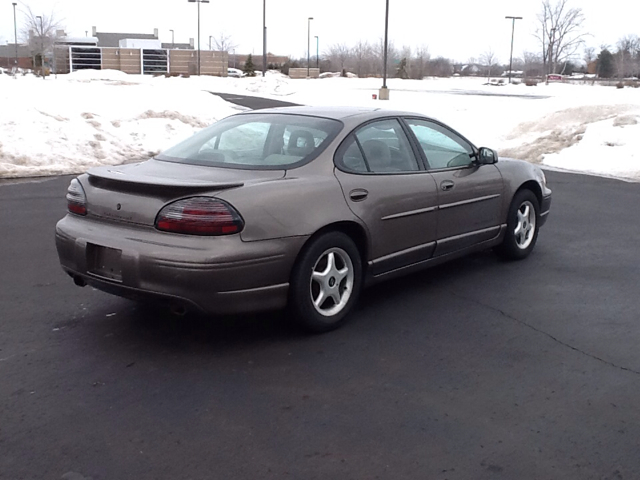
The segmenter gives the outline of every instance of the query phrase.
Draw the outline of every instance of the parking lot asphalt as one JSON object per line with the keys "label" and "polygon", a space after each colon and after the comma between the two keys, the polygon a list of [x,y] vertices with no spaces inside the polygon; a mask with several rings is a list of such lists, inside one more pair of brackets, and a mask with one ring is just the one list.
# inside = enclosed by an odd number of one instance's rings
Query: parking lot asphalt
{"label": "parking lot asphalt", "polygon": [[209,92],[228,102],[236,104],[252,110],[256,110],[269,108],[293,106],[297,106],[298,104],[280,100],[277,100],[260,97],[243,95],[214,92]]}
{"label": "parking lot asphalt", "polygon": [[489,251],[398,280],[377,285],[365,293],[350,323],[330,334],[310,337],[288,328],[282,312],[224,319],[174,317],[92,289],[76,287],[58,266],[53,234],[55,223],[64,213],[68,176],[0,186],[1,257],[0,386],[0,479],[251,479],[284,478],[309,479],[629,479],[640,478],[640,393],[639,250],[636,242],[640,185],[587,176],[547,172],[554,195],[552,212],[531,258],[514,264],[501,261]]}

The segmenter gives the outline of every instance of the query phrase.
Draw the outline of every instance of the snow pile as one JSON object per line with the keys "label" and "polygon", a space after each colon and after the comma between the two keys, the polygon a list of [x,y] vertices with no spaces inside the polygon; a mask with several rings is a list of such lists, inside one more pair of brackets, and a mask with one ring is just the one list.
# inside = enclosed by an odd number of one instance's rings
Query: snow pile
{"label": "snow pile", "polygon": [[579,141],[569,148],[557,153],[545,155],[543,164],[557,168],[594,173],[602,175],[635,179],[640,181],[640,155],[638,151],[640,144],[640,109],[634,113],[627,115],[617,115],[603,120],[590,123],[586,128]]}
{"label": "snow pile", "polygon": [[69,75],[64,79],[42,79],[31,76],[13,78],[6,75],[0,76],[0,103],[5,107],[0,112],[0,177],[49,175],[81,172],[91,167],[105,164],[114,165],[148,158],[216,120],[237,112],[236,108],[209,93],[189,88],[187,82],[172,82],[165,85],[134,82],[125,73],[112,71],[92,72],[84,71]]}
{"label": "snow pile", "polygon": [[[253,94],[260,95],[285,96],[290,95],[294,93],[293,86],[291,85],[289,77],[274,71],[268,71],[264,77],[260,76],[254,77],[246,77],[242,79],[245,86],[245,91]],[[241,85],[239,82],[235,85]]]}
{"label": "snow pile", "polygon": [[419,112],[441,120],[457,130],[477,145],[495,148],[503,155],[543,164],[551,167],[640,180],[640,89],[603,87],[597,85],[541,84],[536,87],[508,84],[497,87],[480,78],[465,78],[410,80],[391,79],[387,81],[391,99],[385,102],[374,99],[382,83],[381,79],[335,77],[293,80],[277,72],[268,72],[266,76],[235,78],[201,77],[184,78],[131,75],[116,71],[91,71],[85,70],[44,80],[30,76],[0,75],[0,101],[4,108],[0,112],[0,177],[43,175],[81,172],[95,165],[124,163],[147,158],[219,119],[242,110],[209,93],[216,92],[261,96],[309,105],[351,105]]}

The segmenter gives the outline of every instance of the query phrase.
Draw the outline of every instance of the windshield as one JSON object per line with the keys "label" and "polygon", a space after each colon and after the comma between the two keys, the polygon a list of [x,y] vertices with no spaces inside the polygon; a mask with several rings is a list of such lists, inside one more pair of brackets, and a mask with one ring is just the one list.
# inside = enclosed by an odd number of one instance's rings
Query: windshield
{"label": "windshield", "polygon": [[316,157],[338,133],[342,127],[342,123],[335,120],[300,115],[278,114],[249,114],[229,117],[210,126],[191,137],[158,155],[156,159],[160,160],[192,164],[240,168],[273,169],[294,168]]}

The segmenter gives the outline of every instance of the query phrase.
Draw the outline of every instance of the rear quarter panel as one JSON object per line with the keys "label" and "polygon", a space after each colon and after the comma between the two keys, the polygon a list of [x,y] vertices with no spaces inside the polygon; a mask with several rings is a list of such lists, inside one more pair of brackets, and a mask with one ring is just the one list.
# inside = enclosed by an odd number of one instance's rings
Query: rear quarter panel
{"label": "rear quarter panel", "polygon": [[245,227],[241,234],[243,241],[254,241],[295,236],[310,236],[327,225],[338,222],[351,221],[361,225],[361,221],[348,208],[341,189],[334,175],[317,174],[303,175],[302,169],[288,171],[286,178],[225,191],[215,196],[227,201],[236,208],[245,221]]}

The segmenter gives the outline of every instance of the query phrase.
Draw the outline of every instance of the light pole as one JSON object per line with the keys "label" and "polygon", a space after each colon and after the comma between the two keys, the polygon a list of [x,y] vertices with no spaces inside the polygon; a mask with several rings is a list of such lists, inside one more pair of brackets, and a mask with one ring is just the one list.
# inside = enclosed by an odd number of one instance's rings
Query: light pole
{"label": "light pole", "polygon": [[41,28],[40,33],[41,46],[40,55],[40,72],[43,79],[45,78],[44,71],[44,49],[43,20],[42,16],[36,16],[36,19],[39,19]]}
{"label": "light pole", "polygon": [[504,18],[513,20],[512,21],[512,28],[511,45],[510,56],[509,77],[509,83],[511,84],[512,82],[511,77],[512,79],[512,66],[513,52],[514,38],[515,24],[515,20],[518,20],[524,18],[522,17],[507,16]]}
{"label": "light pole", "polygon": [[[267,45],[266,47],[267,39],[266,14],[266,0],[263,0],[263,53],[262,68],[263,78],[266,74],[267,64]],[[234,68],[235,66],[235,52],[234,54]]]}
{"label": "light pole", "polygon": [[319,68],[319,37],[317,36],[315,36],[316,42],[316,68],[320,69]]}
{"label": "light pole", "polygon": [[212,48],[212,42],[211,44],[212,37],[210,34],[209,39],[209,48],[210,52]]}
{"label": "light pole", "polygon": [[386,83],[387,75],[387,67],[388,45],[388,28],[389,6],[389,0],[386,0],[385,26],[384,49],[383,59],[384,63],[383,68],[383,85],[379,92],[379,100],[389,100],[389,94]]}
{"label": "light pole", "polygon": [[15,55],[14,66],[17,70],[18,62],[18,51],[17,32],[16,11],[17,2],[13,2],[12,5],[13,5],[14,21],[14,32],[15,40],[14,38],[15,46]]}
{"label": "light pole", "polygon": [[310,71],[309,73],[310,67],[310,23],[312,19],[313,21],[313,17],[308,17],[308,38],[307,59],[307,77],[311,76],[310,75]]}
{"label": "light pole", "polygon": [[198,40],[197,61],[197,75],[200,76],[201,65],[200,58],[200,3],[209,3],[209,0],[188,0],[189,3],[197,3],[198,7],[197,9],[198,25],[197,31],[198,35]]}
{"label": "light pole", "polygon": [[172,29],[168,30],[171,32],[172,36],[172,47],[170,48],[174,49],[174,30]]}

